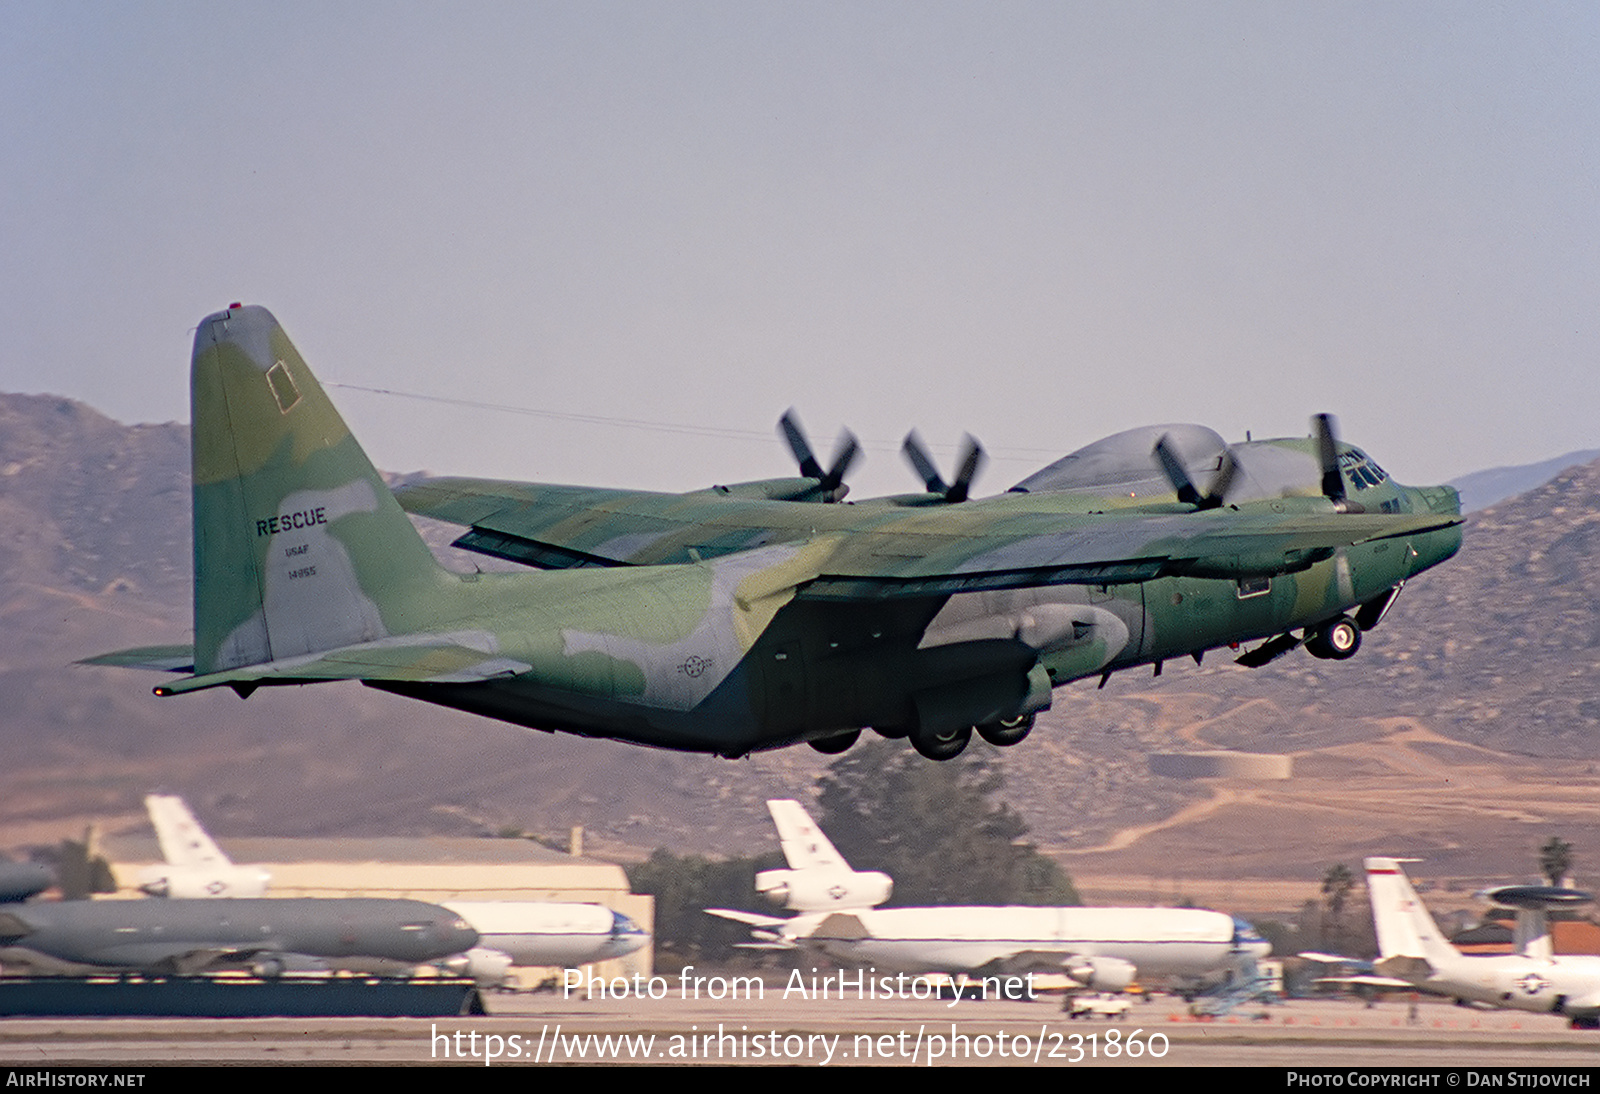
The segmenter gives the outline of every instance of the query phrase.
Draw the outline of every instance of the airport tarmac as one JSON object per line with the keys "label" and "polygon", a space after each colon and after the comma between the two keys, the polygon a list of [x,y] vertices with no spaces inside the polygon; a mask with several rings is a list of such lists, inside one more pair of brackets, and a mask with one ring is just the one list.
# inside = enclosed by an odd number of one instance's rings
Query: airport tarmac
{"label": "airport tarmac", "polygon": [[1412,1016],[1408,1001],[1294,1001],[1207,1021],[1192,1019],[1180,999],[1165,997],[1135,1005],[1122,1020],[1067,1020],[1054,1002],[781,999],[770,989],[762,1000],[633,999],[604,1001],[541,995],[491,995],[488,1017],[448,1019],[16,1019],[0,1021],[0,1066],[234,1064],[463,1064],[504,1067],[561,1064],[696,1064],[856,1066],[1026,1065],[1080,1067],[1255,1065],[1281,1067],[1420,1067],[1459,1071],[1476,1067],[1592,1067],[1600,1063],[1600,1032],[1570,1030],[1558,1016],[1472,1010],[1425,998]]}

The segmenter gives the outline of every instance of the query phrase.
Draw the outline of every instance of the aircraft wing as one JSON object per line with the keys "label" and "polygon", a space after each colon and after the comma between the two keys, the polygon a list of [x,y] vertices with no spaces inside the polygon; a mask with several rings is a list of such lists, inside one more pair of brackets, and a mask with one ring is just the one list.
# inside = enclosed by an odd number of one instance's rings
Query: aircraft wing
{"label": "aircraft wing", "polygon": [[780,542],[820,541],[831,545],[814,579],[799,595],[808,599],[847,600],[926,596],[1043,585],[1133,583],[1175,574],[1216,577],[1271,575],[1302,569],[1342,548],[1378,539],[1408,536],[1461,523],[1455,514],[1397,515],[1274,510],[1265,505],[1194,512],[1085,513],[1043,510],[1026,495],[1006,495],[958,505],[906,509],[874,505],[812,505],[689,494],[659,494],[463,479],[435,479],[409,485],[395,492],[407,511],[470,526],[456,545],[545,568],[691,562]]}
{"label": "aircraft wing", "polygon": [[1116,516],[1072,516],[1041,514],[995,522],[995,526],[935,533],[918,530],[888,531],[846,538],[821,569],[819,579],[800,594],[809,599],[855,599],[891,596],[922,596],[1047,585],[1136,583],[1165,576],[1244,577],[1295,572],[1332,555],[1337,549],[1375,540],[1406,536],[1459,523],[1459,517],[1334,514],[1286,515],[1211,511],[1203,514]]}
{"label": "aircraft wing", "polygon": [[1592,990],[1583,994],[1570,997],[1566,1000],[1565,1011],[1569,1016],[1576,1015],[1595,1015],[1600,1012],[1600,990]]}

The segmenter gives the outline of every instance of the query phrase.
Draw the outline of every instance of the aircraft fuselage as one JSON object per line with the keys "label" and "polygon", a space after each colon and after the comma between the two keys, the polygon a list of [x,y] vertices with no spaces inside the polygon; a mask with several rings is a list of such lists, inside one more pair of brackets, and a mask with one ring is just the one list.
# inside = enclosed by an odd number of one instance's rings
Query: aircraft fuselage
{"label": "aircraft fuselage", "polygon": [[[748,554],[687,565],[478,576],[501,655],[533,665],[532,671],[510,679],[458,684],[371,682],[374,687],[538,729],[620,738],[644,744],[733,756],[868,726],[900,728],[934,716],[968,726],[1047,706],[1050,687],[1314,627],[1387,595],[1390,589],[1456,553],[1461,530],[1454,526],[1406,538],[1355,545],[1307,568],[1262,579],[1178,576],[1125,584],[1048,586],[866,604],[824,604],[797,597],[773,612],[747,651],[736,638],[751,622],[726,589],[754,572]],[[789,548],[754,551],[754,562],[780,565]]]}

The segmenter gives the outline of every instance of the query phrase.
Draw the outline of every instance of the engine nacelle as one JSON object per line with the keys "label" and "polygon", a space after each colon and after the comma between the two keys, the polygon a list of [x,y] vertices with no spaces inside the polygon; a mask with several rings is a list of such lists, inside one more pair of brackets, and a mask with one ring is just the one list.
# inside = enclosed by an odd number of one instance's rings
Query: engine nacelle
{"label": "engine nacelle", "polygon": [[303,954],[286,952],[271,952],[256,955],[246,966],[253,975],[263,979],[274,979],[285,974],[324,973],[335,967],[328,960]]}
{"label": "engine nacelle", "polygon": [[893,883],[889,876],[880,872],[853,871],[839,872],[810,869],[806,870],[773,870],[758,872],[755,881],[757,891],[773,902],[787,909],[802,912],[811,912],[874,907],[889,899]]}
{"label": "engine nacelle", "polygon": [[465,952],[439,962],[439,967],[453,975],[469,977],[480,987],[497,987],[505,982],[513,965],[513,958],[505,952],[485,947],[475,947]]}
{"label": "engine nacelle", "polygon": [[231,898],[258,898],[264,896],[271,879],[269,872],[254,866],[180,867],[167,865],[158,865],[140,871],[138,889],[150,896],[178,899]]}
{"label": "engine nacelle", "polygon": [[1127,989],[1134,980],[1137,972],[1135,965],[1123,959],[1100,956],[1082,956],[1068,959],[1064,964],[1064,972],[1077,983],[1096,991],[1119,992]]}

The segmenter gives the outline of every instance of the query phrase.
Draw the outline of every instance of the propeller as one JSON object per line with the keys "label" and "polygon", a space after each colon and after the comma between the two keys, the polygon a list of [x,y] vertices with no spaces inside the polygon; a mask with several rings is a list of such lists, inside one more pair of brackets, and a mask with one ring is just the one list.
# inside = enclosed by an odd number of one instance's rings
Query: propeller
{"label": "propeller", "polygon": [[1224,448],[1218,469],[1205,495],[1201,495],[1191,479],[1168,435],[1163,435],[1156,443],[1154,453],[1175,490],[1179,501],[1203,510],[1221,507],[1239,469],[1231,447]]}
{"label": "propeller", "polygon": [[824,470],[816,457],[792,407],[779,419],[780,430],[799,465],[801,476],[817,479],[827,501],[838,502],[847,495],[849,489],[842,481],[859,454],[861,446],[854,434],[847,429],[842,431],[836,446],[830,467]]}
{"label": "propeller", "polygon": [[904,439],[902,451],[931,494],[941,495],[946,502],[957,503],[964,501],[969,497],[971,485],[986,459],[985,453],[978,441],[969,434],[964,435],[962,450],[955,481],[947,484],[928,453],[920,436],[914,428]]}
{"label": "propeller", "polygon": [[1365,512],[1364,507],[1348,500],[1343,477],[1340,469],[1334,419],[1327,413],[1318,413],[1311,418],[1312,432],[1322,473],[1321,488],[1323,495],[1331,501],[1338,512]]}

